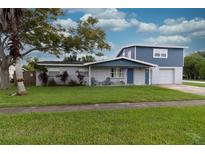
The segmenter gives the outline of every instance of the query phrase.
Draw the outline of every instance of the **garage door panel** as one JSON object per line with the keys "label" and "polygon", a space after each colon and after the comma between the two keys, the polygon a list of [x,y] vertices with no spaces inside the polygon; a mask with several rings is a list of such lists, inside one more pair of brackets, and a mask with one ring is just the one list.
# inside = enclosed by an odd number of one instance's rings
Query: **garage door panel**
{"label": "garage door panel", "polygon": [[172,69],[160,69],[159,72],[159,83],[162,84],[173,84],[174,82],[174,70]]}

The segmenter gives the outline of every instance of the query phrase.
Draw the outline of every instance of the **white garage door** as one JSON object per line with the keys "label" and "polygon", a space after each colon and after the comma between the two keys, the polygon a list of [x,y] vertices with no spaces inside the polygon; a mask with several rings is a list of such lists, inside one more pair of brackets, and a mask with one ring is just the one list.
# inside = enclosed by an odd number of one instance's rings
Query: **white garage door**
{"label": "white garage door", "polygon": [[174,69],[159,69],[159,83],[162,84],[173,84],[174,82]]}

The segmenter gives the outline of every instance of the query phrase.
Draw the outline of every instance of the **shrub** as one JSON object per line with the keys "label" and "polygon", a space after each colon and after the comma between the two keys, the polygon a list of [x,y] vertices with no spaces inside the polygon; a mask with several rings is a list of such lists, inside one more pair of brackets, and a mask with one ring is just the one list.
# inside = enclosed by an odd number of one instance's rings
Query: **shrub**
{"label": "shrub", "polygon": [[79,80],[79,84],[82,85],[84,84],[84,77],[86,76],[82,75],[79,71],[76,71],[78,80]]}
{"label": "shrub", "polygon": [[64,85],[66,81],[69,75],[68,75],[67,71],[64,71],[62,75],[60,75],[60,78],[63,83],[64,81]]}
{"label": "shrub", "polygon": [[46,72],[43,72],[38,75],[40,76],[38,76],[41,81],[42,81],[43,85],[46,85],[48,81],[48,76]]}

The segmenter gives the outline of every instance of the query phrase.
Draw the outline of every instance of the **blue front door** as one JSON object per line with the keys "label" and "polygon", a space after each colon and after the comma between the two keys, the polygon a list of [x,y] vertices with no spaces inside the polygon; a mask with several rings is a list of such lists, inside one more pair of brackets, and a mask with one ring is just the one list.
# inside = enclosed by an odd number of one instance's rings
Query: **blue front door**
{"label": "blue front door", "polygon": [[132,68],[128,68],[127,73],[127,84],[133,84],[133,69]]}

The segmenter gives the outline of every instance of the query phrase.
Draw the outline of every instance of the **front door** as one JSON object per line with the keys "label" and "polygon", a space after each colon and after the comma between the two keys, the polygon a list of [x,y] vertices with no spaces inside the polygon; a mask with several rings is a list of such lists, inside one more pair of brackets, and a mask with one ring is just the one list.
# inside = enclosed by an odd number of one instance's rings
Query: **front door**
{"label": "front door", "polygon": [[133,84],[133,69],[132,68],[128,68],[127,73],[127,84]]}

